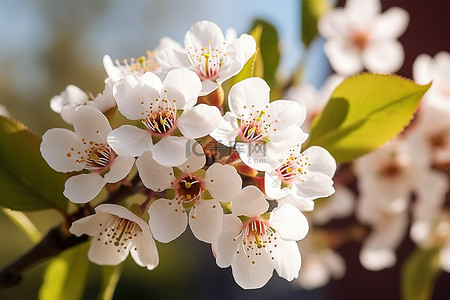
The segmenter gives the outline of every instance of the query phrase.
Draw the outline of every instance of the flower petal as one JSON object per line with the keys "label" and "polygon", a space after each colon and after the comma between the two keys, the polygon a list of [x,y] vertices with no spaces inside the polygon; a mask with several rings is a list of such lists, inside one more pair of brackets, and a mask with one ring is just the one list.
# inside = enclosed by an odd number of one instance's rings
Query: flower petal
{"label": "flower petal", "polygon": [[202,87],[201,81],[196,73],[187,69],[183,68],[179,68],[170,71],[164,80],[162,89],[164,92],[165,99],[172,103],[178,109],[185,109],[193,107],[197,102],[198,97]]}
{"label": "flower petal", "polygon": [[278,199],[282,198],[286,196],[290,193],[290,189],[286,187],[287,188],[282,188],[281,185],[282,181],[276,172],[265,172],[264,183],[265,190],[264,188],[264,190],[266,195],[274,199]]}
{"label": "flower petal", "polygon": [[308,158],[310,165],[308,168],[308,171],[317,173],[321,173],[330,177],[332,177],[336,170],[336,161],[327,150],[321,147],[317,146],[311,146],[303,152],[303,156]]}
{"label": "flower petal", "polygon": [[234,196],[241,190],[242,186],[242,179],[237,172],[235,168],[229,165],[222,165],[218,163],[215,163],[207,169],[205,177],[205,186],[206,188],[213,198],[221,202],[231,202]]}
{"label": "flower petal", "polygon": [[213,48],[217,48],[217,46],[222,46],[225,41],[225,39],[221,30],[215,23],[208,21],[200,21],[191,26],[191,27],[185,36],[184,42],[186,49],[200,49],[209,45]]}
{"label": "flower petal", "polygon": [[215,241],[217,239],[222,227],[222,222],[223,210],[218,200],[200,200],[191,210],[189,214],[189,224],[192,231],[195,237],[201,241],[208,243]]}
{"label": "flower petal", "polygon": [[144,231],[138,232],[136,237],[134,238],[134,242],[130,250],[132,256],[135,261],[138,265],[147,267],[148,270],[152,270],[158,265],[159,261],[159,257],[157,249],[150,230],[148,226],[145,228],[140,228]]}
{"label": "flower petal", "polygon": [[277,242],[277,247],[272,248],[273,253],[275,269],[278,275],[286,280],[291,281],[298,277],[302,262],[300,252],[296,241],[287,241],[281,240]]}
{"label": "flower petal", "polygon": [[381,41],[370,45],[363,54],[363,60],[365,65],[368,70],[372,72],[383,73],[391,73],[396,71],[400,69],[403,64],[404,60],[404,51],[401,43],[395,40],[388,40],[386,41]]}
{"label": "flower petal", "polygon": [[270,125],[270,130],[284,130],[293,124],[300,126],[302,125],[306,117],[305,105],[301,105],[294,101],[288,100],[278,100],[270,103],[268,108],[265,114],[260,118]]}
{"label": "flower petal", "polygon": [[232,86],[230,90],[228,99],[230,111],[239,119],[247,119],[253,106],[254,106],[254,109],[265,109],[269,102],[270,88],[266,82],[262,79],[258,77],[251,77],[243,80]]}
{"label": "flower petal", "polygon": [[112,147],[115,152],[119,154],[126,154],[134,157],[136,156],[140,156],[143,152],[152,148],[152,142],[151,135],[145,130],[136,127],[131,125],[123,125],[118,128],[114,129],[107,137],[108,144]]}
{"label": "flower petal", "polygon": [[230,215],[223,215],[222,224],[222,228],[217,240],[217,242],[213,242],[213,248],[216,255],[216,262],[219,267],[225,268],[231,265],[234,260],[236,256],[240,241],[236,239],[240,233],[242,229],[242,222],[237,216],[229,214]]}
{"label": "flower petal", "polygon": [[409,16],[406,10],[398,7],[391,7],[380,15],[375,19],[372,25],[371,32],[374,38],[385,39],[395,39],[402,35],[406,30],[409,20]]}
{"label": "flower petal", "polygon": [[112,243],[105,243],[102,239],[94,238],[93,237],[90,248],[88,252],[88,256],[89,260],[99,265],[117,265],[126,259],[129,253],[129,248],[124,250],[118,251],[117,247]]}
{"label": "flower petal", "polygon": [[237,153],[238,152],[239,156],[243,163],[252,168],[261,171],[269,171],[275,169],[281,165],[281,162],[275,157],[267,154],[267,144],[263,143],[255,142],[244,143],[240,142],[235,144]]}
{"label": "flower petal", "polygon": [[344,39],[331,39],[333,40],[328,40],[324,46],[324,50],[329,60],[331,65],[336,72],[342,75],[352,75],[359,72],[363,70],[364,68],[361,57],[359,51],[350,44]]}
{"label": "flower petal", "polygon": [[301,175],[301,180],[298,180],[295,184],[295,188],[294,192],[296,196],[303,198],[310,199],[316,199],[322,197],[327,197],[331,195],[335,192],[332,179],[326,175],[318,173],[310,173]]}
{"label": "flower petal", "polygon": [[269,208],[269,204],[265,198],[263,193],[259,189],[254,186],[250,185],[245,187],[235,195],[232,204],[232,213],[239,216],[241,215],[251,217],[257,217],[266,212]]}
{"label": "flower petal", "polygon": [[189,109],[184,110],[177,123],[180,130],[184,137],[192,139],[203,137],[211,133],[219,124],[222,118],[219,110],[216,106],[212,106],[205,104],[199,104]]}
{"label": "flower petal", "polygon": [[123,76],[121,71],[119,67],[114,65],[114,64],[110,56],[108,55],[104,55],[103,58],[103,65],[107,74],[112,80],[116,81],[120,80]]}
{"label": "flower petal", "polygon": [[188,152],[189,150],[190,140],[186,139],[182,137],[171,136],[164,137],[158,142],[153,146],[152,151],[153,157],[156,162],[164,166],[178,166],[184,163],[188,158],[190,153]]}
{"label": "flower petal", "polygon": [[250,252],[250,259],[244,251],[240,251],[236,256],[234,261],[231,266],[232,268],[232,273],[237,284],[245,289],[254,289],[259,288],[265,285],[269,280],[272,276],[274,268],[271,258],[266,251],[260,251],[261,255],[254,255],[254,253]]}
{"label": "flower petal", "polygon": [[132,168],[135,160],[134,157],[130,156],[117,156],[113,161],[110,167],[110,168],[109,172],[104,175],[104,179],[109,183],[114,183],[119,181],[126,177],[128,175]]}
{"label": "flower petal", "polygon": [[186,173],[191,173],[203,168],[205,165],[206,161],[206,157],[203,150],[202,146],[197,141],[193,140],[188,140],[186,146],[186,155],[188,155],[189,156],[187,160],[182,164],[178,166],[177,167],[182,171]]}
{"label": "flower petal", "polygon": [[63,193],[71,202],[76,203],[86,203],[90,201],[96,197],[106,183],[107,183],[105,179],[96,173],[91,173],[87,174],[81,174],[73,176],[67,179],[65,183],[65,189]]}
{"label": "flower petal", "polygon": [[115,217],[108,213],[97,213],[77,220],[73,222],[69,230],[73,235],[80,236],[86,234],[90,236],[97,236],[104,228],[99,228],[99,224],[107,224]]}
{"label": "flower petal", "polygon": [[222,119],[219,123],[217,127],[214,131],[210,133],[210,136],[214,138],[218,142],[228,147],[233,147],[235,142],[236,137],[239,133],[239,129],[236,117],[230,112],[226,112]]}
{"label": "flower petal", "polygon": [[136,165],[141,179],[144,185],[148,188],[152,190],[157,192],[162,191],[172,186],[172,184],[175,180],[175,176],[173,174],[173,169],[170,167],[162,166],[156,162],[153,158],[151,151],[145,151],[136,161]]}
{"label": "flower petal", "polygon": [[176,200],[170,200],[162,198],[152,203],[149,208],[148,211],[150,217],[148,222],[153,233],[154,238],[160,242],[167,243],[175,239],[185,231],[188,221],[187,215],[181,203]]}
{"label": "flower petal", "polygon": [[159,91],[162,85],[161,81],[155,74],[148,72],[141,76],[133,75],[128,75],[117,82],[113,89],[113,94],[119,110],[123,116],[130,120],[138,120],[143,119],[143,115],[150,106],[150,104],[160,97]]}
{"label": "flower petal", "polygon": [[59,172],[81,171],[85,165],[79,162],[80,157],[77,153],[84,153],[87,147],[74,132],[67,129],[59,128],[53,128],[44,133],[40,147],[40,151],[45,161],[48,163],[50,167]]}
{"label": "flower petal", "polygon": [[303,213],[296,208],[292,205],[288,203],[286,203],[274,209],[271,214],[269,221],[272,227],[276,229],[279,235],[284,239],[297,241],[303,239],[307,234],[309,230],[309,225],[307,220]]}

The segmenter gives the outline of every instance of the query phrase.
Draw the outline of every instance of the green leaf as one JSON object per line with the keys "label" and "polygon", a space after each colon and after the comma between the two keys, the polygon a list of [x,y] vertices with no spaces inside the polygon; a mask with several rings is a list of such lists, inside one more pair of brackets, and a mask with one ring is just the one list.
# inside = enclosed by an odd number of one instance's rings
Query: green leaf
{"label": "green leaf", "polygon": [[407,300],[420,300],[431,299],[435,281],[440,273],[441,269],[439,259],[439,248],[432,248],[430,249],[416,249],[405,262],[402,268],[401,279],[401,283],[402,299]]}
{"label": "green leaf", "polygon": [[90,261],[88,261],[87,254],[89,247],[89,243],[84,243],[73,248],[66,250],[51,261],[46,270],[44,277],[44,281],[39,291],[39,300],[71,300],[82,299],[83,296],[88,274]]}
{"label": "green leaf", "polygon": [[330,100],[322,112],[313,121],[310,137],[305,148],[309,146],[316,145],[326,148],[335,158],[339,162],[348,162],[381,146],[400,132],[410,121],[422,97],[431,85],[420,86],[409,80],[393,75],[370,74],[366,73],[347,78],[336,89],[333,93]]}
{"label": "green leaf", "polygon": [[0,116],[0,205],[14,210],[31,211],[51,208],[55,208],[63,212],[66,210],[68,201],[63,195],[64,183],[67,178],[66,174],[57,172],[50,168],[42,157],[39,149],[41,141],[39,137],[31,132],[22,124],[14,120]]}
{"label": "green leaf", "polygon": [[317,24],[318,24],[318,20],[330,7],[330,0],[300,0],[301,6],[301,35],[302,41],[307,49],[318,33]]}
{"label": "green leaf", "polygon": [[23,213],[19,211],[15,211],[7,208],[1,208],[1,211],[20,229],[30,238],[30,240],[36,243],[40,241],[42,237],[42,235],[40,232],[27,216]]}
{"label": "green leaf", "polygon": [[102,282],[99,299],[104,300],[109,300],[113,299],[114,293],[117,285],[121,276],[123,265],[124,264],[120,264],[116,266],[101,266]]}
{"label": "green leaf", "polygon": [[278,33],[276,28],[270,23],[261,19],[257,19],[253,21],[252,29],[255,30],[258,28],[262,28],[262,32],[260,35],[259,45],[263,68],[264,68],[263,73],[264,74],[263,78],[268,82],[269,86],[274,87],[276,84],[276,72],[279,65],[280,59],[280,49]]}

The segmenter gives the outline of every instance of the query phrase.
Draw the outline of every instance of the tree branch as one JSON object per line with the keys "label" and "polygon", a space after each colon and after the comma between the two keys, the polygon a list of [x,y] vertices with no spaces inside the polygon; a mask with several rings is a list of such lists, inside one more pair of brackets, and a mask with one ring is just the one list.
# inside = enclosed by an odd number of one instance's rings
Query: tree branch
{"label": "tree branch", "polygon": [[[23,276],[23,272],[49,258],[56,256],[64,250],[75,246],[88,240],[89,236],[85,235],[78,237],[69,233],[68,228],[72,222],[82,218],[93,213],[92,208],[88,205],[79,206],[79,210],[69,216],[67,222],[59,225],[51,229],[43,239],[30,250],[8,265],[3,268],[0,272],[0,290],[4,288],[15,286],[21,282]],[[106,198],[102,203],[117,203],[124,199],[141,191],[143,187],[137,174],[131,181],[131,184],[127,185],[123,184]]]}

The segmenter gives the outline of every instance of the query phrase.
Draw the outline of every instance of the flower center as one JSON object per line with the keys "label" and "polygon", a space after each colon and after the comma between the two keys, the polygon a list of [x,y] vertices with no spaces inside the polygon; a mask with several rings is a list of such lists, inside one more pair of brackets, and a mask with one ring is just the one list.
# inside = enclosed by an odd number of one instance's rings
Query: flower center
{"label": "flower center", "polygon": [[[267,132],[272,126],[272,124],[267,123],[265,118],[263,118],[266,113],[265,109],[260,111],[258,109],[255,113],[250,113],[250,118],[241,122],[240,127],[240,136],[246,141],[258,141],[266,137],[267,137]],[[275,130],[277,129],[272,129]]]}
{"label": "flower center", "polygon": [[116,156],[111,147],[107,144],[103,144],[92,141],[88,142],[83,138],[82,141],[85,145],[89,144],[90,148],[84,150],[83,152],[79,151],[75,151],[72,147],[66,156],[70,157],[73,155],[78,157],[75,161],[79,163],[84,164],[84,170],[92,172],[102,173],[104,171],[109,167]]}
{"label": "flower center", "polygon": [[[196,71],[202,81],[209,79],[213,81],[216,80],[219,74],[220,67],[225,63],[226,54],[224,52],[222,48],[215,48],[211,46],[211,41],[208,41],[208,45],[199,49],[195,49],[190,47],[187,52],[189,59],[192,65],[196,66]],[[225,45],[225,42],[222,44]]]}
{"label": "flower center", "polygon": [[445,130],[442,131],[437,133],[430,136],[429,141],[428,139],[430,147],[435,150],[440,149],[444,149],[448,144],[449,143],[448,138],[448,132]]}
{"label": "flower center", "polygon": [[395,160],[387,163],[383,166],[382,167],[379,173],[381,174],[379,175],[389,178],[393,178],[398,176],[402,173],[403,169],[402,165],[396,161]]}
{"label": "flower center", "polygon": [[369,37],[366,32],[362,31],[356,31],[351,35],[350,40],[351,44],[360,50],[361,50],[365,49],[369,42]]}
{"label": "flower center", "polygon": [[155,54],[149,50],[146,52],[146,56],[141,56],[139,59],[131,58],[129,62],[126,58],[123,61],[124,66],[121,66],[119,60],[115,60],[116,65],[121,69],[125,68],[125,71],[132,73],[144,74],[145,73],[149,71],[153,71],[157,70],[160,66],[159,65],[155,59]]}
{"label": "flower center", "polygon": [[305,157],[303,153],[299,157],[295,157],[291,155],[282,166],[275,171],[279,174],[278,175],[282,181],[282,185],[284,184],[285,186],[290,187],[290,183],[294,181],[299,179],[302,174],[306,174],[307,167],[311,165],[308,161],[308,157]]}
{"label": "flower center", "polygon": [[[170,104],[170,102],[165,99],[156,99],[155,103],[150,103],[150,109],[145,112],[147,114],[146,118],[142,120],[142,122],[150,132],[152,135],[159,136],[164,136],[169,134],[175,129],[177,117],[176,116],[176,108]],[[157,104],[157,107],[153,108],[154,104]],[[172,101],[175,103],[175,100]]]}
{"label": "flower center", "polygon": [[97,240],[104,242],[105,245],[113,245],[118,248],[117,252],[121,252],[121,249],[126,250],[128,246],[133,238],[137,237],[138,232],[142,231],[140,227],[134,222],[126,219],[120,218],[115,216],[111,221],[106,224],[99,223],[100,231],[97,236]]}
{"label": "flower center", "polygon": [[190,174],[182,176],[175,187],[176,197],[184,203],[192,202],[191,201],[200,199],[201,194],[204,188],[203,188],[201,180],[194,176]]}

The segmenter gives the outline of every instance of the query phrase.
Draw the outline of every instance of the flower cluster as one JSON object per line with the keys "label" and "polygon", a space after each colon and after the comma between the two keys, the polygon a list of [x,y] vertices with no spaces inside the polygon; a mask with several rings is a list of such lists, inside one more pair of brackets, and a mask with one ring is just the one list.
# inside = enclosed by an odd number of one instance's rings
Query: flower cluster
{"label": "flower cluster", "polygon": [[[223,99],[222,83],[238,73],[255,54],[256,42],[251,35],[244,34],[239,37],[224,36],[218,26],[206,20],[193,25],[185,35],[184,46],[164,37],[157,49],[138,59],[113,62],[108,55],[103,60],[108,77],[105,81],[105,90],[95,98],[72,85],[51,100],[51,107],[68,123],[73,125],[73,131],[59,128],[49,130],[44,134],[40,149],[45,160],[55,171],[71,173],[65,185],[64,195],[74,203],[97,203],[101,201],[100,191],[106,186],[109,190],[139,182],[146,200],[128,209],[121,203],[102,203],[95,207],[95,214],[74,221],[69,231],[77,236],[84,234],[93,236],[88,258],[98,264],[115,265],[123,261],[130,252],[137,264],[152,269],[158,265],[158,253],[154,239],[165,244],[181,236],[188,224],[195,238],[210,244],[218,266],[225,268],[231,266],[235,280],[242,288],[259,288],[266,284],[273,272],[290,281],[297,277],[301,267],[301,257],[297,242],[307,235],[310,226],[302,211],[313,211],[315,199],[332,195],[334,191],[332,178],[336,170],[336,161],[325,149],[316,146],[301,150],[308,135],[301,128],[306,118],[305,106],[291,100],[270,101],[270,87],[263,79],[256,77],[247,78],[234,84],[229,91],[227,99]],[[120,113],[122,121],[118,124],[112,116]],[[211,151],[212,143],[219,151]]]}

